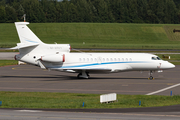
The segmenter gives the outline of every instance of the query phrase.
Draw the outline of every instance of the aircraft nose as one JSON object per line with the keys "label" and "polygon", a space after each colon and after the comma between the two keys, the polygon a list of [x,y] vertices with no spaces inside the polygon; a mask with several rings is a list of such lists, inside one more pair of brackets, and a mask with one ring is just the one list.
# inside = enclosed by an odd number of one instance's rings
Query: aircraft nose
{"label": "aircraft nose", "polygon": [[169,64],[170,68],[175,68],[175,65],[171,63],[169,63],[170,65]]}
{"label": "aircraft nose", "polygon": [[175,65],[169,62],[166,62],[164,65],[164,69],[170,69],[175,68]]}

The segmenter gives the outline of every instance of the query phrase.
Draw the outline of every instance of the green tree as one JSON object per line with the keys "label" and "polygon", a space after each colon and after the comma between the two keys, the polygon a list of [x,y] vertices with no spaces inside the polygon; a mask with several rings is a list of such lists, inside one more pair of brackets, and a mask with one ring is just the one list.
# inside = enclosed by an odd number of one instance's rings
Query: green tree
{"label": "green tree", "polygon": [[142,23],[146,22],[147,24],[148,20],[147,17],[147,13],[148,5],[147,0],[137,0],[137,11],[138,15],[137,13],[138,18],[137,21],[133,21],[137,23]]}
{"label": "green tree", "polygon": [[5,8],[6,14],[6,22],[10,23],[15,22],[17,21],[17,17],[15,9],[12,7],[7,5]]}
{"label": "green tree", "polygon": [[178,9],[177,11],[176,6],[173,0],[166,0],[165,5],[165,11],[164,9],[165,13],[164,11],[165,15],[164,21],[165,19],[164,23],[170,23],[170,24],[174,23],[178,23]]}
{"label": "green tree", "polygon": [[0,23],[2,23],[6,22],[6,11],[4,6],[0,6]]}
{"label": "green tree", "polygon": [[62,14],[62,20],[61,18],[62,22],[70,22],[70,15],[71,17],[70,10],[70,2],[66,0],[64,0],[61,5],[62,11],[61,10]]}
{"label": "green tree", "polygon": [[39,22],[44,22],[45,21],[44,18],[44,11],[43,13],[42,8],[40,4],[39,5],[39,1],[35,0],[23,0],[22,2],[22,6],[25,10],[27,20],[30,22],[38,23]]}
{"label": "green tree", "polygon": [[124,13],[124,8],[122,0],[112,0],[111,3],[111,7],[112,13],[116,22],[121,23],[124,21],[124,16],[125,18]]}
{"label": "green tree", "polygon": [[150,23],[159,23],[158,16],[156,14],[157,9],[157,5],[158,1],[157,3],[158,0],[149,0],[148,5],[147,16],[148,14],[147,19],[148,19]]}

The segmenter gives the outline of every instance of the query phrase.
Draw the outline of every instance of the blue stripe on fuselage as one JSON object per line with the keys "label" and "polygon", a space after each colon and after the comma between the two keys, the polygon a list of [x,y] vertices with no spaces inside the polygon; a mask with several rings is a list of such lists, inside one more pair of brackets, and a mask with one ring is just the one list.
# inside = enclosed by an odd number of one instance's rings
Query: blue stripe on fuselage
{"label": "blue stripe on fuselage", "polygon": [[102,65],[115,64],[128,63],[147,63],[147,61],[128,61],[126,62],[113,62],[99,63],[87,64],[81,65],[67,66],[63,66],[60,68],[75,68],[78,67],[76,68],[81,67],[86,67],[93,66]]}

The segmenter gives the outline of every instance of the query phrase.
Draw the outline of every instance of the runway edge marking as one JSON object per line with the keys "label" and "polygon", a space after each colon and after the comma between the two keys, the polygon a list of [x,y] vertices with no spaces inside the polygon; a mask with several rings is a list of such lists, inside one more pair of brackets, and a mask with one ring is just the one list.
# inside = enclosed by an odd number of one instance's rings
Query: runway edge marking
{"label": "runway edge marking", "polygon": [[40,110],[16,110],[14,111],[25,112],[43,112]]}
{"label": "runway edge marking", "polygon": [[180,83],[175,85],[174,85],[160,90],[146,94],[147,95],[151,95],[162,92],[169,89],[176,87],[180,85]]}

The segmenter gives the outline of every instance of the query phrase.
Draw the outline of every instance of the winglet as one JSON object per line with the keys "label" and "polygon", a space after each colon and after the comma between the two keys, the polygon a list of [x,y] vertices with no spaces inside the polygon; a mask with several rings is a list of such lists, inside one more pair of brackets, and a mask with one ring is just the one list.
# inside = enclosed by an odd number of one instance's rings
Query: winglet
{"label": "winglet", "polygon": [[15,25],[28,25],[30,23],[28,22],[15,22]]}

